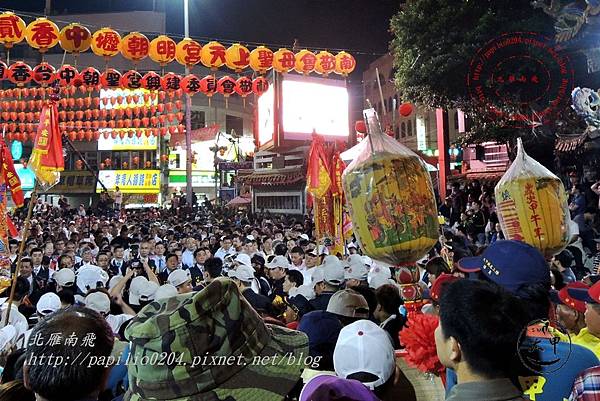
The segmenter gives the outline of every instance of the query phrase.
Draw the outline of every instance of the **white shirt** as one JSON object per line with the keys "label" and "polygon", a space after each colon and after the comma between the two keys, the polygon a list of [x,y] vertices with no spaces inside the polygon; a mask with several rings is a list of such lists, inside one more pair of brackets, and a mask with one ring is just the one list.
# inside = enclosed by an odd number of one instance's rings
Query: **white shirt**
{"label": "white shirt", "polygon": [[293,264],[290,264],[290,269],[293,270],[297,270],[302,272],[307,270],[304,260],[300,266],[293,265],[295,264],[291,263]]}
{"label": "white shirt", "polygon": [[195,262],[194,259],[194,251],[192,251],[188,249],[186,249],[182,254],[182,263],[185,265],[189,266],[193,266]]}
{"label": "white shirt", "polygon": [[156,255],[152,257],[156,265],[158,272],[161,272],[165,270],[166,268],[166,260],[165,256],[156,256]]}

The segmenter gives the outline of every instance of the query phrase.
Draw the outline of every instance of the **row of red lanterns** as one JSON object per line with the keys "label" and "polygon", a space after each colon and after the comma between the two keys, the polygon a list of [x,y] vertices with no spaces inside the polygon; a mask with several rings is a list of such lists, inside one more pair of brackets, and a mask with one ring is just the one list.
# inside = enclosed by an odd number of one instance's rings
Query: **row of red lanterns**
{"label": "row of red lanterns", "polygon": [[[121,108],[118,110],[97,110],[59,111],[58,115],[61,122],[70,121],[87,127],[100,128],[129,128],[133,127],[137,128],[150,125],[155,126],[159,124],[172,123],[175,121],[182,121],[184,117],[184,113],[180,111],[175,113],[165,113],[148,117],[135,116],[131,113],[124,112]],[[0,119],[6,124],[12,126],[16,124],[28,122],[35,123],[39,121],[40,112],[0,112]],[[104,119],[110,117],[107,121]]]}
{"label": "row of red lanterns", "polygon": [[[183,124],[178,124],[167,127],[151,128],[114,130],[111,132],[106,131],[102,133],[93,129],[83,129],[77,126],[64,126],[60,127],[61,131],[72,141],[86,141],[99,140],[101,135],[107,140],[111,136],[114,140],[118,137],[122,139],[126,137],[133,138],[134,136],[140,138],[143,136],[164,136],[168,134],[172,135],[185,133],[185,128]],[[6,140],[10,142],[15,141],[25,142],[34,140],[36,134],[35,129],[28,124],[22,124],[24,127],[18,127],[18,131],[7,125],[9,129],[6,134]]]}
{"label": "row of red lanterns", "polygon": [[0,80],[6,79],[20,87],[26,85],[32,81],[43,86],[51,85],[58,81],[59,86],[67,88],[81,86],[88,92],[97,91],[101,89],[129,89],[133,90],[142,88],[152,91],[161,90],[169,92],[180,90],[191,95],[201,92],[210,97],[219,92],[226,97],[236,94],[245,97],[251,94],[262,95],[269,87],[268,81],[262,77],[252,79],[246,76],[242,76],[236,79],[226,75],[218,79],[215,75],[210,75],[200,78],[193,74],[189,74],[183,77],[170,71],[162,76],[152,70],[144,75],[135,70],[130,70],[123,74],[113,68],[107,68],[102,74],[95,67],[89,67],[79,72],[76,67],[66,64],[62,66],[57,70],[49,63],[43,62],[32,69],[28,64],[18,61],[8,66],[0,60]]}
{"label": "row of red lanterns", "polygon": [[[99,165],[100,170],[103,170],[112,166],[112,160],[111,162],[108,158],[106,161],[102,162]],[[76,167],[79,171],[83,169],[83,161],[79,160],[74,163],[76,163]],[[135,167],[139,166],[139,157],[134,157],[132,161],[132,165]],[[153,164],[150,160],[145,162],[145,167],[149,169],[150,168],[152,168]],[[127,168],[129,167],[129,163],[125,161],[121,163],[123,168]],[[108,159],[110,161],[110,163],[106,163]],[[78,162],[82,162],[79,165]]]}
{"label": "row of red lanterns", "polygon": [[[107,98],[100,99],[98,98],[61,98],[58,103],[59,109],[66,110],[78,110],[84,112],[88,111],[92,112],[96,111],[100,114],[104,113],[106,115],[113,109],[116,113],[120,110],[126,114],[150,114],[163,113],[164,111],[171,112],[175,109],[178,110],[183,110],[183,104],[181,100],[170,102],[147,105],[140,105],[106,109],[94,108],[90,108],[93,103],[95,105],[101,103],[108,104],[110,100],[111,104],[121,104],[127,99]],[[29,110],[33,112],[40,111],[45,101],[43,100],[14,100],[10,101],[0,101],[0,110],[7,112],[12,110],[17,111],[25,111]]]}
{"label": "row of red lanterns", "polygon": [[[39,98],[43,99],[49,96],[53,93],[54,89],[46,87],[22,87],[0,90],[0,98],[15,98],[20,100],[25,97]],[[181,89],[174,91],[168,91],[158,90],[150,91],[141,95],[147,104],[150,100],[154,101],[157,99],[163,103],[167,98],[171,99],[174,97],[181,97],[183,93]],[[62,88],[61,91],[64,94],[72,97],[76,95],[78,87],[80,88],[80,92],[87,94],[89,98],[89,95],[83,86],[76,87],[71,85],[70,87]],[[140,96],[138,95],[130,95],[133,96]],[[115,96],[116,99],[119,96]]]}

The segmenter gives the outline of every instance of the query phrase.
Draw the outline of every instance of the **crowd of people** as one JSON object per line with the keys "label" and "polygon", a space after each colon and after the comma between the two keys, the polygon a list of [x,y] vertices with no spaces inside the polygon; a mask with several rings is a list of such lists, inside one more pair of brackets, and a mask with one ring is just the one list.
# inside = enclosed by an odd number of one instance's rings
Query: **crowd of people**
{"label": "crowd of people", "polygon": [[[598,202],[591,195],[581,201],[582,187],[571,190],[571,211],[580,231],[569,246],[549,262],[532,246],[503,238],[491,188],[471,181],[465,185],[455,184],[439,209],[442,227],[438,244],[415,266],[421,302],[405,303],[396,268],[362,254],[358,241],[349,239],[344,254],[331,254],[330,247],[317,241],[311,219],[232,211],[205,204],[195,208],[148,209],[76,208],[51,206],[42,201],[36,204],[15,285],[9,324],[5,324],[10,288],[5,290],[0,333],[1,361],[0,401],[178,400],[290,400],[313,401],[340,400],[418,400],[418,390],[397,361],[403,354],[419,355],[413,344],[404,343],[402,333],[411,329],[412,316],[422,314],[440,319],[434,333],[423,333],[423,342],[436,349],[447,400],[587,400],[600,399],[597,383],[600,370],[600,288],[598,266],[600,241],[595,220]],[[10,258],[16,270],[21,237],[9,241]],[[26,207],[19,209],[12,218],[22,228]]]}

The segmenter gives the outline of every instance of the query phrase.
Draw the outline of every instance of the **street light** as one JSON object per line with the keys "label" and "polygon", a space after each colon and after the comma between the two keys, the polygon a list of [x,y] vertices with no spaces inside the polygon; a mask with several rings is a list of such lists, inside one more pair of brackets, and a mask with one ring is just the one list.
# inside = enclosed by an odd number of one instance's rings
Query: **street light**
{"label": "street light", "polygon": [[[186,109],[185,113],[186,127],[186,200],[189,207],[192,207],[192,196],[193,192],[192,179],[192,164],[191,141],[191,98],[190,94],[186,93]],[[184,36],[189,38],[189,0],[184,0]],[[189,75],[189,68],[186,64],[185,71],[185,75]]]}

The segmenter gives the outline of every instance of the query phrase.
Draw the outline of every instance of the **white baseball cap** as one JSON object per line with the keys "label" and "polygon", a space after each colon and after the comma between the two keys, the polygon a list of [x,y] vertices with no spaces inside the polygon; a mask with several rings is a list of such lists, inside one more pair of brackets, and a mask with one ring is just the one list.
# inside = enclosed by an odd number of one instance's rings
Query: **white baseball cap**
{"label": "white baseball cap", "polygon": [[300,295],[304,296],[307,300],[311,300],[315,298],[316,296],[313,286],[306,284],[304,284],[298,287],[292,287],[289,292],[289,297],[292,298],[298,295]]}
{"label": "white baseball cap", "polygon": [[238,264],[250,267],[252,267],[252,264],[250,256],[246,254],[242,253],[240,253],[234,259]]}
{"label": "white baseball cap", "polygon": [[78,271],[76,275],[76,280],[77,286],[82,293],[85,294],[91,289],[95,289],[98,288],[98,283],[101,283],[104,288],[109,280],[108,273],[99,267],[94,265],[86,265],[81,267]]}
{"label": "white baseball cap", "polygon": [[105,293],[100,291],[96,292],[90,294],[86,296],[85,301],[85,305],[86,307],[95,311],[101,314],[105,314],[110,312],[110,297]]}
{"label": "white baseball cap", "polygon": [[369,286],[374,289],[377,289],[383,285],[388,284],[396,285],[394,284],[396,284],[394,280],[390,278],[386,278],[385,276],[381,275],[378,275],[371,277],[369,281]]}
{"label": "white baseball cap", "polygon": [[75,282],[75,274],[72,269],[68,268],[63,268],[54,273],[53,278],[56,283],[62,287],[67,287],[72,286]]}
{"label": "white baseball cap", "polygon": [[176,287],[180,286],[186,282],[191,280],[191,275],[189,270],[177,269],[175,270],[169,274],[167,281],[170,284]]}
{"label": "white baseball cap", "polygon": [[284,269],[288,269],[290,268],[290,264],[288,260],[285,256],[277,255],[279,256],[275,256],[271,262],[266,264],[265,266],[270,269],[273,269],[279,267]]}
{"label": "white baseball cap", "polygon": [[239,265],[236,269],[228,271],[228,277],[231,278],[236,278],[240,280],[245,282],[249,282],[253,280],[255,276],[254,275],[254,269],[250,267],[244,265]]}
{"label": "white baseball cap", "polygon": [[317,284],[324,281],[324,277],[323,268],[322,266],[319,266],[312,269],[312,273],[311,278],[313,289],[316,284]]}
{"label": "white baseball cap", "polygon": [[369,256],[365,255],[363,256],[362,257],[363,263],[369,267],[373,266],[373,261]]}
{"label": "white baseball cap", "polygon": [[37,303],[36,309],[38,314],[45,316],[55,312],[59,310],[62,306],[60,298],[54,293],[49,292],[41,296]]}
{"label": "white baseball cap", "polygon": [[140,301],[150,301],[154,299],[154,296],[159,286],[157,283],[148,281],[145,277],[141,276],[136,276],[132,281],[130,286],[129,295],[129,303],[132,305],[140,305]]}
{"label": "white baseball cap", "polygon": [[396,365],[393,345],[387,332],[374,323],[368,320],[359,320],[343,328],[340,332],[333,354],[335,372],[338,377],[345,378],[358,372],[370,373],[379,379],[363,384],[371,389],[383,385],[394,374]]}
{"label": "white baseball cap", "polygon": [[158,301],[158,300],[167,299],[178,295],[177,288],[174,286],[170,284],[164,284],[158,288],[155,294],[155,300]]}
{"label": "white baseball cap", "polygon": [[363,280],[367,280],[368,274],[368,270],[366,266],[363,261],[361,255],[351,255],[348,259],[348,267],[344,271],[344,277],[346,280],[351,279]]}
{"label": "white baseball cap", "polygon": [[342,263],[335,255],[329,255],[324,258],[323,263],[321,266],[323,270],[323,277],[325,282],[334,285],[341,285],[344,280],[344,268]]}
{"label": "white baseball cap", "polygon": [[109,290],[115,287],[124,276],[120,275],[114,275],[109,281],[109,282],[108,286]]}
{"label": "white baseball cap", "polygon": [[353,318],[369,318],[369,306],[365,298],[359,293],[350,289],[344,289],[337,292],[331,296],[327,306],[326,311],[337,315]]}
{"label": "white baseball cap", "polygon": [[307,234],[302,234],[298,237],[303,239],[305,239],[303,240],[309,241],[310,238],[309,237]]}

